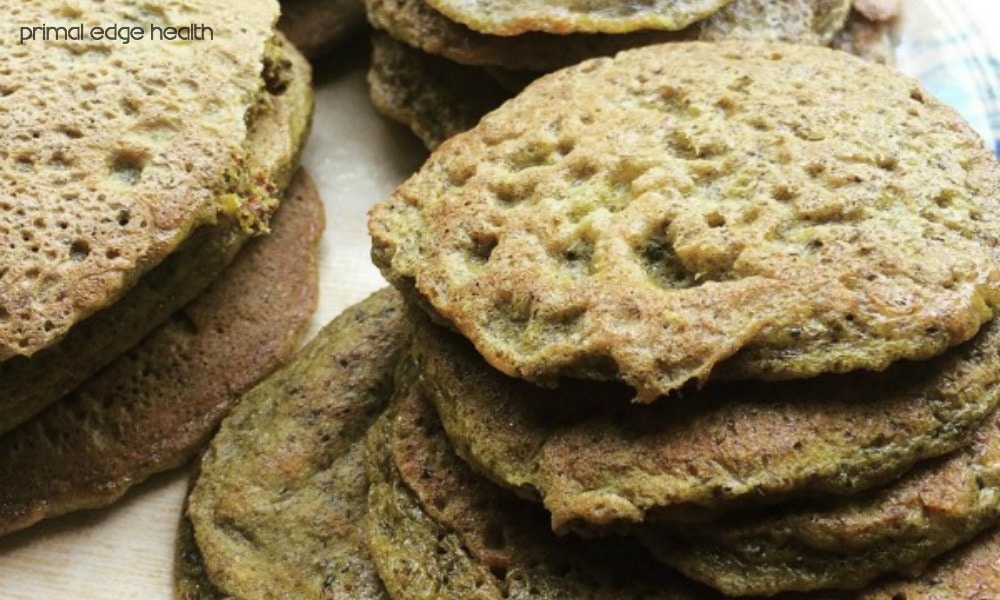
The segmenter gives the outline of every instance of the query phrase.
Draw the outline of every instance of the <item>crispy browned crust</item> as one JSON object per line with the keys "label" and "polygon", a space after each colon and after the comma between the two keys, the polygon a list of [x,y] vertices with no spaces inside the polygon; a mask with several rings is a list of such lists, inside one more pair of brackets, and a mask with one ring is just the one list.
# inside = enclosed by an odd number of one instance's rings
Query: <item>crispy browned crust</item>
{"label": "crispy browned crust", "polygon": [[1000,270],[994,246],[1000,235],[1000,166],[958,113],[929,97],[914,81],[894,71],[824,48],[742,42],[662,44],[584,63],[540,79],[467,132],[444,143],[419,172],[370,213],[374,261],[394,286],[409,291],[464,334],[496,369],[533,381],[552,384],[559,376],[625,380],[645,402],[716,373],[727,378],[788,379],[861,369],[881,370],[898,359],[926,359],[968,339],[994,314],[1000,295]]}
{"label": "crispy browned crust", "polygon": [[311,180],[300,173],[284,202],[288,205],[275,216],[271,235],[251,242],[211,288],[86,384],[0,440],[0,533],[8,533],[65,512],[108,505],[149,475],[181,465],[207,440],[227,410],[241,394],[292,354],[315,308],[318,292],[316,252],[324,221],[322,206]]}

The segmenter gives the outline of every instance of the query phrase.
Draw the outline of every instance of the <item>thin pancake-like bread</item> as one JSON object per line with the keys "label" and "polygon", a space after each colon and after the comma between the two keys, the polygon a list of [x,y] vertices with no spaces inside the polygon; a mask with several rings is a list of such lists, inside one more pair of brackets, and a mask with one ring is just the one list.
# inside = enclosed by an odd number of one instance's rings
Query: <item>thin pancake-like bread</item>
{"label": "thin pancake-like bread", "polygon": [[772,503],[791,497],[821,497],[859,492],[900,475],[920,460],[941,455],[968,443],[978,427],[1000,400],[1000,324],[991,321],[974,340],[928,362],[896,364],[884,373],[855,373],[795,382],[709,385],[681,408],[664,402],[647,407],[628,403],[628,390],[618,386],[566,381],[557,389],[540,388],[502,374],[488,366],[465,341],[418,318],[412,353],[420,365],[421,381],[458,453],[485,475],[527,497],[544,501],[557,531],[577,525],[602,525],[695,517],[751,504]]}
{"label": "thin pancake-like bread", "polygon": [[366,531],[371,554],[391,598],[395,600],[420,600],[461,598],[527,600],[563,599],[588,600],[658,599],[685,600],[696,598],[695,587],[653,562],[647,554],[629,541],[610,539],[583,541],[572,536],[558,537],[550,531],[542,508],[514,497],[473,473],[450,449],[432,409],[404,379],[397,390],[398,414],[393,410],[377,422],[366,441],[368,470],[371,483]]}
{"label": "thin pancake-like bread", "polygon": [[504,36],[513,36],[529,32],[546,32],[561,35],[578,32],[624,33],[647,29],[680,30],[713,14],[734,0],[645,0],[641,2],[623,2],[619,0],[550,0],[544,3],[533,0],[507,0],[503,2],[488,0],[426,0],[429,5],[451,19],[482,33]]}
{"label": "thin pancake-like bread", "polygon": [[327,52],[337,44],[362,29],[365,22],[365,10],[361,0],[282,0],[282,13],[277,26],[303,54],[310,58],[316,58]]}
{"label": "thin pancake-like bread", "polygon": [[675,537],[658,528],[646,528],[640,536],[664,561],[688,575],[732,595],[770,595],[784,591],[806,591],[831,588],[858,589],[884,574],[918,572],[929,560],[966,541],[1000,520],[1000,413],[994,412],[976,433],[968,446],[952,455],[920,466],[900,481],[866,494],[834,501],[820,501],[808,506],[785,508],[773,516],[732,518],[694,528]]}
{"label": "thin pancake-like bread", "polygon": [[651,46],[581,63],[537,80],[470,130],[441,145],[424,167],[369,213],[373,260],[392,283],[470,339],[490,363],[507,374],[550,385],[562,376],[624,380],[645,403],[717,372],[724,377],[781,380],[862,369],[881,370],[899,359],[926,359],[968,339],[995,314],[1000,292],[996,240],[1000,239],[1000,167],[981,139],[955,111],[930,97],[915,81],[893,70],[827,48],[745,42],[687,42]]}
{"label": "thin pancake-like bread", "polygon": [[[376,30],[372,35],[373,53],[368,78],[371,100],[380,113],[408,127],[432,151],[449,137],[472,128],[485,114],[522,89],[540,74],[530,71],[513,71],[497,67],[476,67],[460,64],[424,52]],[[889,65],[892,61],[892,50],[888,37],[888,25],[872,23],[853,12],[850,21],[831,43],[833,47],[855,54],[867,60]],[[731,34],[755,36],[765,39],[782,39],[799,43],[818,43],[811,21],[797,22],[799,26],[770,30],[766,21],[758,21],[758,27]],[[728,13],[744,1],[737,0],[723,11]]]}
{"label": "thin pancake-like bread", "polygon": [[[266,82],[262,76],[278,12],[277,0],[248,0],[236,10],[228,3],[206,0],[152,4],[129,0],[110,0],[79,5],[50,1],[18,3],[5,13],[7,30],[80,25],[84,31],[111,23],[145,28],[145,41],[45,40],[41,29],[22,44],[10,39],[0,57],[0,225],[5,247],[0,268],[0,361],[18,355],[29,356],[61,339],[76,322],[113,303],[146,272],[174,251],[196,229],[228,215],[242,219],[248,228],[263,227],[274,200],[269,178],[248,160],[248,117],[260,99]],[[150,24],[160,27],[190,23],[210,25],[213,39],[197,42],[149,39]]]}
{"label": "thin pancake-like bread", "polygon": [[570,65],[595,56],[611,55],[620,50],[660,42],[688,38],[697,33],[692,31],[682,32],[647,31],[621,35],[591,34],[554,35],[541,33],[531,33],[510,37],[481,34],[449,19],[432,8],[423,0],[364,0],[370,23],[377,29],[385,31],[393,37],[425,52],[441,56],[462,64],[483,66],[488,65],[536,71],[548,71]]}
{"label": "thin pancake-like bread", "polygon": [[[119,301],[78,324],[58,343],[30,357],[15,357],[0,363],[0,433],[8,431],[72,390],[105,365],[137,343],[171,314],[203,291],[234,257],[250,235],[237,223],[227,218],[218,224],[201,227],[175,252],[147,274]],[[282,40],[276,39],[274,55],[283,84],[266,92],[252,122],[246,143],[251,152],[247,160],[256,172],[264,173],[276,192],[284,190],[295,169],[309,131],[313,106],[310,68],[304,57]],[[132,217],[120,216],[124,222]]]}
{"label": "thin pancake-like bread", "polygon": [[67,512],[108,505],[151,474],[179,466],[203,445],[237,397],[293,354],[315,308],[318,294],[317,248],[324,222],[322,205],[310,178],[300,171],[272,222],[272,234],[249,243],[227,270],[202,296],[180,311],[139,344],[71,394],[0,439],[0,535]]}
{"label": "thin pancake-like bread", "polygon": [[296,356],[295,360],[245,395],[221,428],[201,461],[201,470],[188,500],[188,512],[200,556],[180,554],[177,589],[181,598],[319,598],[382,599],[386,597],[365,549],[360,530],[367,491],[360,441],[391,395],[393,372],[408,332],[400,296],[392,290],[383,290],[342,313]]}
{"label": "thin pancake-like bread", "polygon": [[777,2],[770,0],[736,0],[700,23],[700,39],[711,41],[730,39],[749,39],[763,41],[775,41],[822,45],[827,45],[844,26],[849,14],[851,5],[850,0],[784,0]]}
{"label": "thin pancake-like bread", "polygon": [[[557,35],[541,33],[529,33],[508,37],[479,33],[449,19],[429,6],[424,0],[365,0],[369,20],[374,27],[415,48],[462,64],[544,72],[574,64],[588,58],[612,55],[621,50],[670,41],[734,38],[807,43],[818,43],[833,33],[829,29],[839,21],[842,25],[844,15],[839,12],[840,0],[808,0],[760,5],[757,0],[736,0],[720,13],[718,17],[677,32],[648,30],[622,34],[579,34]],[[749,20],[738,27],[731,23],[734,15],[746,16]]]}
{"label": "thin pancake-like bread", "polygon": [[454,134],[467,130],[474,126],[484,114],[497,107],[511,95],[482,69],[461,65],[427,54],[394,40],[384,33],[375,32],[372,36],[373,53],[368,81],[372,102],[381,113],[407,126],[432,150]]}

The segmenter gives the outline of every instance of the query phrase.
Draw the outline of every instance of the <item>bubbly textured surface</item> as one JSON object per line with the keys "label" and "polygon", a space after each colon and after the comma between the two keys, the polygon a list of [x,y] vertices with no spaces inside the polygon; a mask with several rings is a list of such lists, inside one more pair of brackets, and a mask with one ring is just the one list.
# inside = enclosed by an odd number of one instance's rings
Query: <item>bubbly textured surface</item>
{"label": "bubbly textured surface", "polygon": [[423,0],[364,0],[370,22],[375,28],[386,31],[395,38],[428,53],[439,55],[462,64],[501,66],[510,69],[524,69],[536,71],[547,71],[576,63],[587,58],[613,54],[619,50],[691,36],[694,32],[671,32],[649,31],[622,35],[590,34],[555,35],[540,33],[528,33],[511,37],[503,37],[479,33],[449,19],[433,9]]}
{"label": "bubbly textured surface", "polygon": [[276,0],[251,0],[234,12],[230,3],[213,0],[174,0],[153,4],[136,0],[86,1],[74,3],[16,2],[5,9],[5,34],[21,27],[83,25],[85,30],[112,22],[124,26],[211,24],[216,39],[212,43],[89,41],[37,41],[21,44],[6,34],[0,41],[0,238],[4,248],[0,266],[0,359],[32,354],[60,339],[77,321],[112,303],[144,273],[171,253],[197,226],[217,220],[220,193],[231,192],[242,201],[240,209],[254,218],[266,217],[236,181],[259,176],[244,165],[247,114],[263,90],[262,63],[279,9]]}
{"label": "bubbly textured surface", "polygon": [[272,235],[252,241],[208,291],[175,315],[143,341],[72,393],[0,439],[0,534],[26,527],[40,520],[75,510],[108,505],[151,474],[181,465],[206,442],[234,400],[293,353],[316,306],[318,291],[316,252],[323,227],[323,208],[311,181],[301,173],[283,203],[287,205],[273,217]]}
{"label": "bubbly textured surface", "polygon": [[372,102],[381,113],[407,126],[432,150],[454,134],[467,130],[474,126],[484,114],[497,107],[511,95],[482,69],[456,64],[445,59],[427,54],[396,41],[385,34],[376,32],[372,37],[373,53],[368,79]]}
{"label": "bubbly textured surface", "polygon": [[730,39],[748,39],[764,41],[776,41],[824,45],[829,44],[836,33],[844,27],[851,7],[851,0],[784,0],[776,2],[772,0],[736,0],[699,24],[700,28],[700,39],[711,41]]}
{"label": "bubbly textured surface", "polygon": [[1000,413],[994,412],[978,431],[968,447],[948,457],[917,468],[899,482],[864,495],[797,509],[758,519],[730,519],[692,529],[676,539],[647,530],[640,536],[664,561],[692,577],[732,595],[770,595],[784,591],[805,591],[828,588],[859,589],[885,573],[919,571],[928,560],[970,539],[1000,519]]}
{"label": "bubbly textured surface", "polygon": [[278,27],[303,54],[311,58],[320,56],[328,51],[334,46],[362,29],[365,21],[365,13],[364,6],[360,0],[283,0],[281,17],[278,22]]}
{"label": "bubbly textured surface", "polygon": [[[249,236],[235,219],[223,219],[216,225],[203,226],[193,233],[180,248],[140,279],[132,289],[114,304],[79,323],[59,342],[29,357],[15,357],[0,363],[0,433],[7,431],[74,389],[94,373],[137,343],[171,314],[201,293],[235,256]],[[288,83],[280,90],[269,91],[262,99],[263,104],[251,124],[246,144],[250,153],[247,160],[254,170],[266,173],[275,193],[283,193],[298,163],[298,157],[308,135],[313,104],[310,67],[300,53],[281,42],[282,61],[287,63]]]}
{"label": "bubbly textured surface", "polygon": [[954,111],[931,98],[912,80],[892,70],[825,48],[742,42],[664,44],[621,53],[614,59],[595,59],[544,77],[482,120],[477,127],[442,144],[420,171],[370,213],[374,260],[389,280],[466,335],[491,364],[508,374],[548,384],[561,376],[625,380],[647,402],[692,380],[706,381],[714,367],[725,377],[784,379],[860,369],[883,369],[896,359],[925,359],[970,338],[994,314],[998,296],[997,238],[1000,231],[1000,168],[981,140]]}
{"label": "bubbly textured surface", "polygon": [[[360,535],[367,491],[360,441],[391,395],[393,372],[409,327],[403,317],[402,302],[397,292],[384,289],[335,318],[291,363],[245,395],[224,423],[203,458],[200,473],[189,497],[187,514],[193,526],[204,575],[224,598],[321,598],[380,599],[385,597]],[[183,559],[178,574],[181,578],[199,572]],[[177,585],[197,599],[198,586],[187,580]]]}
{"label": "bubbly textured surface", "polygon": [[790,497],[843,495],[872,487],[901,474],[920,460],[944,454],[965,444],[1000,399],[1000,324],[989,323],[974,340],[928,362],[896,364],[883,373],[855,373],[794,382],[711,384],[682,408],[666,402],[642,407],[628,403],[628,391],[619,386],[567,381],[557,389],[543,389],[503,375],[488,366],[464,340],[424,321],[419,319],[412,347],[427,395],[436,406],[457,452],[488,477],[530,498],[543,500],[556,528],[689,518],[753,503],[772,503]]}
{"label": "bubbly textured surface", "polygon": [[587,32],[623,33],[645,29],[679,30],[712,14],[734,0],[549,0],[545,2],[534,0],[426,0],[428,4],[448,17],[477,31],[494,35],[511,36],[534,31],[562,34]]}
{"label": "bubbly textured surface", "polygon": [[516,498],[471,472],[450,449],[432,409],[405,381],[397,390],[398,408],[376,423],[367,441],[370,485],[367,537],[375,563],[393,600],[483,599],[536,600],[555,598],[582,600],[691,599],[695,588],[656,564],[640,548],[624,540],[589,540],[555,536],[548,528],[544,511],[539,507]]}

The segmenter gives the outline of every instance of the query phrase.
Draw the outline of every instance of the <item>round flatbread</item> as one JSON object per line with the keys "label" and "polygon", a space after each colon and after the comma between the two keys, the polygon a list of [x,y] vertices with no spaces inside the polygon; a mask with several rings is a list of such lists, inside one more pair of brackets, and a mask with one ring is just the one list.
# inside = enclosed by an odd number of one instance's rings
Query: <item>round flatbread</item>
{"label": "round flatbread", "polygon": [[272,233],[247,245],[228,269],[201,295],[136,346],[72,393],[0,439],[0,536],[69,511],[106,506],[152,474],[180,466],[203,446],[235,399],[293,354],[316,306],[318,291],[316,253],[324,222],[322,204],[309,177],[300,172],[272,221]]}
{"label": "round flatbread", "polygon": [[[173,252],[195,229],[227,215],[240,218],[250,228],[261,228],[275,206],[271,179],[248,160],[248,117],[262,97],[266,79],[262,77],[279,8],[276,0],[251,0],[235,10],[227,3],[203,0],[138,7],[131,1],[111,0],[91,5],[86,9],[55,2],[21,3],[5,12],[5,32],[32,31],[33,40],[8,39],[0,60],[0,222],[5,247],[0,272],[0,359],[31,355],[61,339],[75,323],[116,301],[139,277]],[[165,27],[174,24],[209,24],[213,39],[197,43],[147,39],[139,41],[46,40],[41,26],[80,26],[86,33],[99,26]]]}
{"label": "round flatbread", "polygon": [[462,64],[540,71],[549,71],[576,63],[588,58],[613,54],[621,50],[661,42],[692,37],[696,31],[677,32],[647,31],[620,35],[596,34],[555,35],[540,33],[528,33],[511,37],[503,37],[479,33],[449,19],[429,6],[424,0],[364,0],[369,20],[374,27],[411,46]]}
{"label": "round flatbread", "polygon": [[544,510],[509,494],[473,473],[451,450],[432,409],[405,380],[397,382],[397,408],[388,412],[373,428],[367,440],[370,487],[366,532],[371,554],[391,598],[395,600],[424,600],[434,598],[461,598],[527,600],[561,599],[591,600],[635,598],[647,599],[694,600],[698,588],[650,561],[650,556],[628,540],[609,539],[584,541],[572,536],[558,537],[549,530]]}
{"label": "round flatbread", "polygon": [[[397,403],[372,429],[367,440],[370,487],[367,533],[372,555],[391,597],[397,600],[436,598],[504,598],[539,600],[545,598],[655,598],[720,600],[729,596],[677,578],[671,572],[648,564],[648,558],[624,539],[584,539],[553,536],[545,526],[544,513],[476,476],[450,449],[432,409],[404,383],[397,390]],[[849,593],[819,592],[806,595],[788,594],[779,598],[898,600],[902,591],[910,598],[987,598],[996,582],[997,534],[987,532],[968,544],[930,562],[924,573],[908,578],[887,578],[866,589]]]}
{"label": "round flatbread", "polygon": [[420,319],[417,324],[412,351],[422,374],[422,383],[458,453],[483,474],[526,497],[544,501],[556,529],[696,518],[742,506],[775,502],[792,497],[841,496],[876,486],[902,474],[919,461],[946,453],[966,444],[1000,400],[1000,324],[990,323],[974,340],[928,362],[898,364],[882,373],[855,373],[795,382],[716,384],[696,393],[698,397],[681,407],[668,403],[640,406],[628,403],[628,390],[618,386],[566,381],[557,390],[540,388],[492,370],[466,342]]}
{"label": "round flatbread", "polygon": [[[77,324],[59,342],[29,357],[15,357],[0,363],[0,434],[10,430],[71,391],[121,354],[134,346],[174,312],[198,296],[227,266],[251,235],[232,219],[223,219],[218,224],[204,226],[193,232],[181,247],[141,278],[131,290],[111,306]],[[280,38],[275,41],[275,60],[280,63],[283,83],[280,88],[266,91],[251,123],[246,143],[251,155],[247,159],[256,172],[264,173],[276,193],[283,193],[298,164],[299,155],[309,133],[313,106],[310,68],[305,58]]]}
{"label": "round flatbread", "polygon": [[486,0],[426,0],[428,4],[449,18],[482,33],[504,36],[512,36],[535,31],[562,35],[577,32],[625,33],[644,29],[679,30],[716,12],[734,0],[645,0],[641,2],[622,2],[618,0],[551,0],[544,2],[529,0],[508,0],[501,2]]}
{"label": "round flatbread", "polygon": [[969,446],[948,457],[919,467],[898,482],[870,493],[841,500],[819,502],[817,506],[791,507],[774,516],[732,518],[686,530],[676,536],[657,528],[645,528],[638,536],[665,562],[689,576],[731,595],[771,595],[785,591],[807,591],[831,588],[857,589],[888,573],[918,573],[929,560],[970,539],[1000,521],[1000,413],[995,412],[977,431]]}
{"label": "round flatbread", "polygon": [[373,260],[392,283],[470,339],[493,366],[511,375],[547,384],[563,376],[623,380],[637,390],[638,401],[650,401],[714,373],[730,378],[788,379],[861,369],[879,370],[900,359],[926,359],[970,338],[996,311],[1000,281],[995,245],[1000,236],[1000,165],[956,112],[930,97],[914,81],[890,69],[824,48],[743,42],[691,43],[652,46],[586,62],[540,79],[471,129],[439,147],[422,169],[370,212]]}
{"label": "round flatbread", "polygon": [[393,372],[408,332],[400,296],[385,289],[341,314],[298,354],[294,361],[247,393],[225,421],[203,457],[200,472],[189,497],[187,509],[198,554],[182,554],[178,562],[178,591],[183,599],[214,598],[254,599],[275,598],[385,600],[385,594],[360,535],[367,491],[361,439],[387,402],[392,390]]}

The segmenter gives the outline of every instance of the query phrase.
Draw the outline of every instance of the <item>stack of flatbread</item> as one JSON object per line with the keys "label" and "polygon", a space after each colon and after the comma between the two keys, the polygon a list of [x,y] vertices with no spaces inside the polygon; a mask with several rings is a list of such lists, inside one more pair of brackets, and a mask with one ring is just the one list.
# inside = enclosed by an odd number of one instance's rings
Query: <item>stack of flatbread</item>
{"label": "stack of flatbread", "polygon": [[381,113],[409,127],[431,150],[452,135],[470,128],[484,115],[544,73],[594,57],[611,55],[618,51],[659,42],[691,40],[721,41],[729,39],[771,41],[828,46],[845,50],[872,61],[888,63],[892,60],[890,28],[900,9],[900,0],[714,0],[656,1],[625,3],[615,1],[499,2],[456,0],[364,0],[370,22],[374,28],[372,65],[368,77],[373,103]]}
{"label": "stack of flatbread", "polygon": [[[541,78],[469,130],[444,141],[420,170],[370,213],[373,260],[393,286],[343,313],[291,364],[247,394],[209,447],[188,499],[178,556],[178,593],[181,598],[550,598],[715,600],[728,597],[913,599],[993,597],[1000,588],[1000,412],[1000,328],[1000,164],[963,119],[907,77],[887,67],[821,46],[732,40],[667,42],[588,61]],[[454,2],[458,8],[474,5],[492,21],[511,3]],[[550,18],[528,10],[509,23],[506,32]],[[605,22],[599,10],[580,22]],[[628,14],[637,3],[614,4]]]}
{"label": "stack of flatbread", "polygon": [[180,464],[211,434],[228,405],[292,353],[316,304],[317,275],[314,255],[323,223],[322,208],[308,175],[296,174],[299,155],[309,130],[313,104],[309,63],[274,30],[280,8],[275,0],[252,0],[234,12],[230,3],[202,0],[160,6],[120,0],[69,5],[57,2],[22,3],[8,15],[12,26],[82,26],[85,33],[100,25],[179,27],[201,22],[213,28],[213,39],[198,42],[168,41],[33,40],[0,53],[0,188],[0,236],[4,244],[0,272],[0,534],[67,511],[106,504],[149,474]]}

